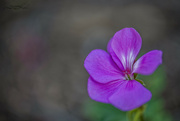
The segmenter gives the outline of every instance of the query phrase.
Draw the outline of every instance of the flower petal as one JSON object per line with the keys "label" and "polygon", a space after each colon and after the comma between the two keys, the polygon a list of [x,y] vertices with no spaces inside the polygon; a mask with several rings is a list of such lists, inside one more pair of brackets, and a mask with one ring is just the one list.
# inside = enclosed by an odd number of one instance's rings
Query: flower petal
{"label": "flower petal", "polygon": [[148,90],[141,84],[135,80],[128,80],[130,81],[125,80],[119,87],[119,88],[113,95],[109,97],[109,102],[113,105],[121,110],[126,111],[127,111],[137,108],[142,105],[144,104],[151,99],[152,95],[150,91]]}
{"label": "flower petal", "polygon": [[111,96],[118,88],[118,87],[121,83],[121,81],[113,81],[105,84],[99,83],[95,81],[90,77],[89,76],[88,83],[88,91],[89,95],[91,98],[92,99],[96,101],[105,103],[109,103],[108,99],[110,95]]}
{"label": "flower petal", "polygon": [[90,53],[86,58],[84,62],[84,66],[92,78],[96,81],[100,83],[106,83],[111,81],[120,79],[124,78],[121,74],[120,70],[119,69],[110,56],[106,51],[98,49],[91,51]]}
{"label": "flower petal", "polygon": [[115,63],[116,63],[120,70],[123,71],[125,70],[121,62],[117,56],[114,52],[111,45],[112,41],[112,39],[108,42],[107,49]]}
{"label": "flower petal", "polygon": [[146,75],[152,74],[156,69],[162,62],[162,51],[158,50],[154,50],[152,51],[151,51],[147,53],[137,60],[134,65],[133,69],[133,73],[137,73],[141,74]]}
{"label": "flower petal", "polygon": [[142,40],[139,34],[135,29],[131,28],[125,28],[115,33],[115,35],[113,36],[111,45],[114,52],[117,56],[121,62],[124,67],[125,71],[132,71],[132,66],[136,57],[140,50],[142,42]]}

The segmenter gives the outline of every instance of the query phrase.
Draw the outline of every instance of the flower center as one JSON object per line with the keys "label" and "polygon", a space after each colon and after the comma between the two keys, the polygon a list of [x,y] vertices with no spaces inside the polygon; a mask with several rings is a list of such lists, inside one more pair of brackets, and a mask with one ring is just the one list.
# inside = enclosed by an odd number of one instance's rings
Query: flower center
{"label": "flower center", "polygon": [[133,80],[133,75],[127,74],[125,74],[126,81],[127,80]]}
{"label": "flower center", "polygon": [[134,78],[134,74],[130,74],[132,73],[128,71],[125,71],[123,72],[126,80],[133,80]]}

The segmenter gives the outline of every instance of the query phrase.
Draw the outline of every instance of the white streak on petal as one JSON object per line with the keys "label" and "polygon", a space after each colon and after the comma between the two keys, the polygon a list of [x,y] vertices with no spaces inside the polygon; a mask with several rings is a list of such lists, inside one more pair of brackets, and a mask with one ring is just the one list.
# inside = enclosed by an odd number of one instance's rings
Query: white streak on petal
{"label": "white streak on petal", "polygon": [[138,68],[139,64],[140,61],[136,61],[136,65],[135,63],[133,67],[133,72],[132,72],[133,74],[135,69],[136,70]]}
{"label": "white streak on petal", "polygon": [[121,55],[122,59],[122,63],[125,69],[126,69],[126,59],[124,55],[123,54]]}

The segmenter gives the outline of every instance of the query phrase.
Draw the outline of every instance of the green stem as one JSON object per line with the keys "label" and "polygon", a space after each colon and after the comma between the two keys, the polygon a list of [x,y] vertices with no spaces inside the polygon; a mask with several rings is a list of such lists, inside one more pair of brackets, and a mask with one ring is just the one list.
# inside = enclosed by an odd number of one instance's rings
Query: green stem
{"label": "green stem", "polygon": [[145,108],[144,104],[143,106],[140,107],[136,109],[132,110],[127,113],[128,119],[128,121],[145,121],[143,115]]}
{"label": "green stem", "polygon": [[140,117],[140,119],[141,121],[145,121],[144,118],[143,113]]}

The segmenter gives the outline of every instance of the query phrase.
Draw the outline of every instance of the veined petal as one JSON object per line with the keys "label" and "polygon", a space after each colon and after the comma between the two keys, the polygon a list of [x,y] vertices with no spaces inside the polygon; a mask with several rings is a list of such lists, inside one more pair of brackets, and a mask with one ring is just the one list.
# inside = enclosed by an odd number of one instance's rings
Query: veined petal
{"label": "veined petal", "polygon": [[86,58],[84,62],[84,66],[92,78],[96,81],[100,83],[106,83],[114,80],[118,80],[124,78],[121,74],[120,70],[119,69],[112,59],[110,55],[105,51],[103,50],[98,49],[91,51],[89,55]]}
{"label": "veined petal", "polygon": [[110,96],[117,90],[122,81],[113,81],[108,83],[102,84],[103,83],[99,83],[95,81],[90,77],[89,76],[88,83],[88,91],[89,95],[91,98],[92,99],[96,101],[105,103],[109,103],[108,99],[109,97]]}
{"label": "veined petal", "polygon": [[107,49],[107,50],[110,54],[112,58],[122,72],[123,71],[125,70],[120,60],[114,52],[111,45],[112,41],[112,39],[108,42]]}
{"label": "veined petal", "polygon": [[135,29],[131,28],[125,28],[115,33],[115,35],[113,36],[111,45],[112,49],[119,59],[124,67],[125,71],[132,71],[132,66],[136,57],[140,50],[142,42],[142,40],[139,34]]}
{"label": "veined petal", "polygon": [[113,94],[109,98],[109,103],[110,103],[121,110],[126,111],[128,111],[139,107],[147,102],[151,99],[152,95],[150,91],[148,90],[141,84],[135,80],[128,80],[130,81],[124,80],[124,82],[120,85],[118,90]]}
{"label": "veined petal", "polygon": [[133,73],[137,73],[145,75],[149,75],[153,73],[156,69],[162,62],[162,51],[158,50],[154,50],[152,51],[151,51],[147,53],[137,60],[134,65],[133,69]]}

